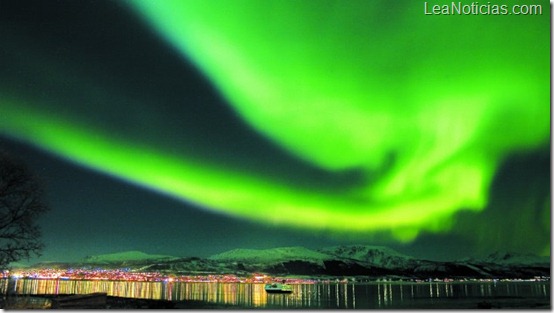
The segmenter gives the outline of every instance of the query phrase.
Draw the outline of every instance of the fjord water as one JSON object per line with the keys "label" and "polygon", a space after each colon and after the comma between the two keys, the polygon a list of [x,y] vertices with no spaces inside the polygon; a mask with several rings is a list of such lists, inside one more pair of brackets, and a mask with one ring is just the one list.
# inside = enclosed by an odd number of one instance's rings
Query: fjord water
{"label": "fjord water", "polygon": [[211,304],[218,304],[240,308],[250,308],[291,309],[295,308],[314,309],[388,309],[441,308],[478,308],[478,305],[489,305],[507,308],[550,308],[550,283],[529,281],[451,282],[419,282],[334,283],[294,284],[292,294],[266,294],[263,284],[202,282],[145,282],[92,280],[18,279],[9,283],[5,279],[2,284],[2,291],[23,295],[60,294],[83,294],[97,292],[106,292],[110,296],[130,298],[153,299],[177,301],[200,301]]}

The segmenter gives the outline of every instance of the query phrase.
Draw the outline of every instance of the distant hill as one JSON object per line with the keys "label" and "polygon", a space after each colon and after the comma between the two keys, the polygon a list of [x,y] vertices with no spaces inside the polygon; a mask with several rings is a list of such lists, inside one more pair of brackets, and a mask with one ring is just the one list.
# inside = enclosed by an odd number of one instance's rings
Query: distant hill
{"label": "distant hill", "polygon": [[400,253],[387,247],[358,245],[347,245],[323,248],[316,251],[301,247],[278,248],[261,250],[247,249],[237,249],[211,256],[208,260],[217,261],[221,265],[233,264],[238,270],[249,272],[263,272],[272,274],[291,275],[355,276],[378,277],[401,277],[415,279],[442,278],[452,277],[494,278],[503,277],[520,278],[550,275],[550,259],[535,256],[497,253],[490,256],[484,260],[477,260],[469,259],[464,261],[442,262],[418,259]]}
{"label": "distant hill", "polygon": [[226,274],[249,275],[249,273],[266,273],[272,275],[321,277],[356,277],[360,280],[372,280],[382,278],[410,279],[461,278],[532,278],[536,276],[550,276],[550,261],[549,257],[510,253],[494,253],[483,259],[466,259],[457,261],[443,262],[418,259],[400,253],[387,247],[358,245],[347,245],[311,250],[304,247],[287,247],[268,249],[235,249],[205,258],[189,257],[180,258],[167,255],[154,255],[136,251],[131,251],[86,257],[81,263],[47,263],[34,265],[39,267],[60,268],[99,266],[103,268],[118,268],[125,267],[140,271],[152,271],[177,274]]}
{"label": "distant hill", "polygon": [[30,267],[30,266],[31,265],[20,262],[12,262],[8,264],[8,268],[16,268],[20,269]]}
{"label": "distant hill", "polygon": [[283,247],[279,248],[257,250],[253,249],[237,249],[218,254],[207,258],[220,264],[233,264],[238,270],[248,272],[260,272],[272,274],[277,274],[284,273],[292,275],[326,275],[326,263],[331,261],[333,257],[329,255],[302,247]]}
{"label": "distant hill", "polygon": [[321,263],[322,261],[332,259],[330,255],[311,250],[303,247],[283,247],[279,248],[267,249],[262,250],[248,249],[236,249],[211,256],[207,259],[221,261],[228,261],[252,263],[271,263],[295,260],[299,260],[317,263]]}
{"label": "distant hill", "polygon": [[415,259],[412,257],[404,255],[388,247],[376,246],[352,245],[346,246],[338,246],[319,249],[318,251],[342,260],[348,260],[348,259],[360,262],[366,265],[392,269],[399,268],[405,268],[414,265]]}
{"label": "distant hill", "polygon": [[88,256],[83,259],[83,263],[102,263],[119,262],[134,261],[157,260],[171,260],[178,259],[177,257],[166,255],[161,255],[147,254],[143,252],[139,251],[128,251],[122,252],[109,254],[105,254],[93,256]]}
{"label": "distant hill", "polygon": [[538,256],[530,254],[513,253],[507,252],[496,252],[491,254],[487,257],[480,261],[484,263],[488,263],[508,265],[518,265],[541,266],[550,265],[551,261],[549,257]]}

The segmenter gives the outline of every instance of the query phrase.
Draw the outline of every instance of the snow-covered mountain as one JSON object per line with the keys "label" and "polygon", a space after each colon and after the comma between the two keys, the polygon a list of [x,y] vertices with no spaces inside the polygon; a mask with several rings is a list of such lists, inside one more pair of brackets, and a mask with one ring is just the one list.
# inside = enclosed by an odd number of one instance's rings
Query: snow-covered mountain
{"label": "snow-covered mountain", "polygon": [[291,247],[260,250],[248,249],[236,249],[212,256],[208,260],[222,262],[234,262],[241,270],[274,273],[322,275],[376,275],[380,276],[411,273],[420,261],[386,247],[374,246],[350,245],[352,246],[339,246],[320,249],[316,251],[301,247]]}
{"label": "snow-covered mountain", "polygon": [[287,247],[268,249],[235,249],[208,257],[212,260],[219,260],[249,262],[275,262],[295,260],[318,262],[329,260],[351,260],[378,266],[385,266],[397,263],[402,263],[414,260],[413,258],[399,253],[396,251],[387,247],[375,246],[352,245],[350,246],[342,246],[330,247],[317,250],[311,250],[304,247]]}
{"label": "snow-covered mountain", "polygon": [[442,262],[417,259],[400,253],[390,248],[377,246],[350,245],[324,248],[316,251],[301,247],[288,247],[258,250],[252,249],[236,249],[214,255],[208,258],[185,257],[181,258],[165,255],[152,255],[137,251],[131,251],[87,257],[81,262],[76,264],[64,263],[52,263],[36,265],[40,267],[59,268],[81,266],[97,266],[119,268],[123,266],[142,271],[160,271],[168,273],[191,274],[224,274],[228,273],[246,275],[250,273],[266,273],[274,275],[298,275],[316,277],[320,276],[357,277],[361,279],[393,278],[412,279],[447,278],[532,278],[536,276],[550,276],[550,258],[510,253],[494,253],[484,259],[470,259],[448,262]]}
{"label": "snow-covered mountain", "polygon": [[417,262],[413,257],[407,256],[387,247],[379,246],[351,245],[347,246],[338,246],[319,249],[319,252],[329,255],[342,260],[348,260],[348,259],[360,262],[365,265],[390,269],[413,267]]}
{"label": "snow-covered mountain", "polygon": [[209,257],[210,260],[223,261],[254,263],[264,263],[266,264],[296,260],[317,263],[321,263],[326,260],[333,259],[330,255],[311,250],[303,247],[280,247],[282,248],[265,249],[261,250],[251,249],[235,249],[215,255]]}
{"label": "snow-covered mountain", "polygon": [[518,265],[537,266],[541,266],[550,265],[550,258],[548,257],[532,255],[532,254],[511,253],[505,252],[496,252],[491,254],[483,260],[480,260],[481,263],[489,263],[501,265]]}
{"label": "snow-covered mountain", "polygon": [[243,249],[236,249],[213,256],[208,259],[226,264],[233,263],[241,270],[283,274],[384,277],[429,278],[464,277],[484,278],[505,277],[519,278],[539,276],[549,276],[550,268],[550,259],[527,255],[505,254],[496,253],[483,260],[475,260],[469,259],[464,261],[442,262],[417,259],[400,253],[390,248],[380,246],[348,245],[323,248],[316,251],[301,247],[276,248],[263,250]]}

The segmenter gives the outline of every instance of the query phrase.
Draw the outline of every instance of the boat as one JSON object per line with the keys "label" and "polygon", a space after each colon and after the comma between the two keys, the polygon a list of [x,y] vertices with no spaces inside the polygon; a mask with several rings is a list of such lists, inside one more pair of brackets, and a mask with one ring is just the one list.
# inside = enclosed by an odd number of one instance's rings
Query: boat
{"label": "boat", "polygon": [[284,283],[272,283],[270,284],[266,284],[264,290],[268,293],[293,293],[292,286],[291,286]]}

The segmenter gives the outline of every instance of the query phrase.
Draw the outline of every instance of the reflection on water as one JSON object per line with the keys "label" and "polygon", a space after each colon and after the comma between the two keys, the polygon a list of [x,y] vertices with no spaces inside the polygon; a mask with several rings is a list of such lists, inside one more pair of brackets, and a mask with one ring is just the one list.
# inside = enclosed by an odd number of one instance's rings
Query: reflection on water
{"label": "reflection on water", "polygon": [[550,282],[444,282],[412,283],[384,282],[363,284],[327,283],[293,285],[293,294],[266,294],[263,284],[200,282],[138,282],[122,281],[43,279],[18,279],[10,281],[4,279],[0,284],[0,291],[26,295],[43,294],[82,294],[98,292],[105,292],[112,296],[149,299],[160,299],[176,301],[194,300],[245,307],[286,308],[340,308],[359,309],[408,307],[417,301],[428,301],[455,299],[468,299],[473,298],[484,299],[496,297],[528,297],[550,299]]}

